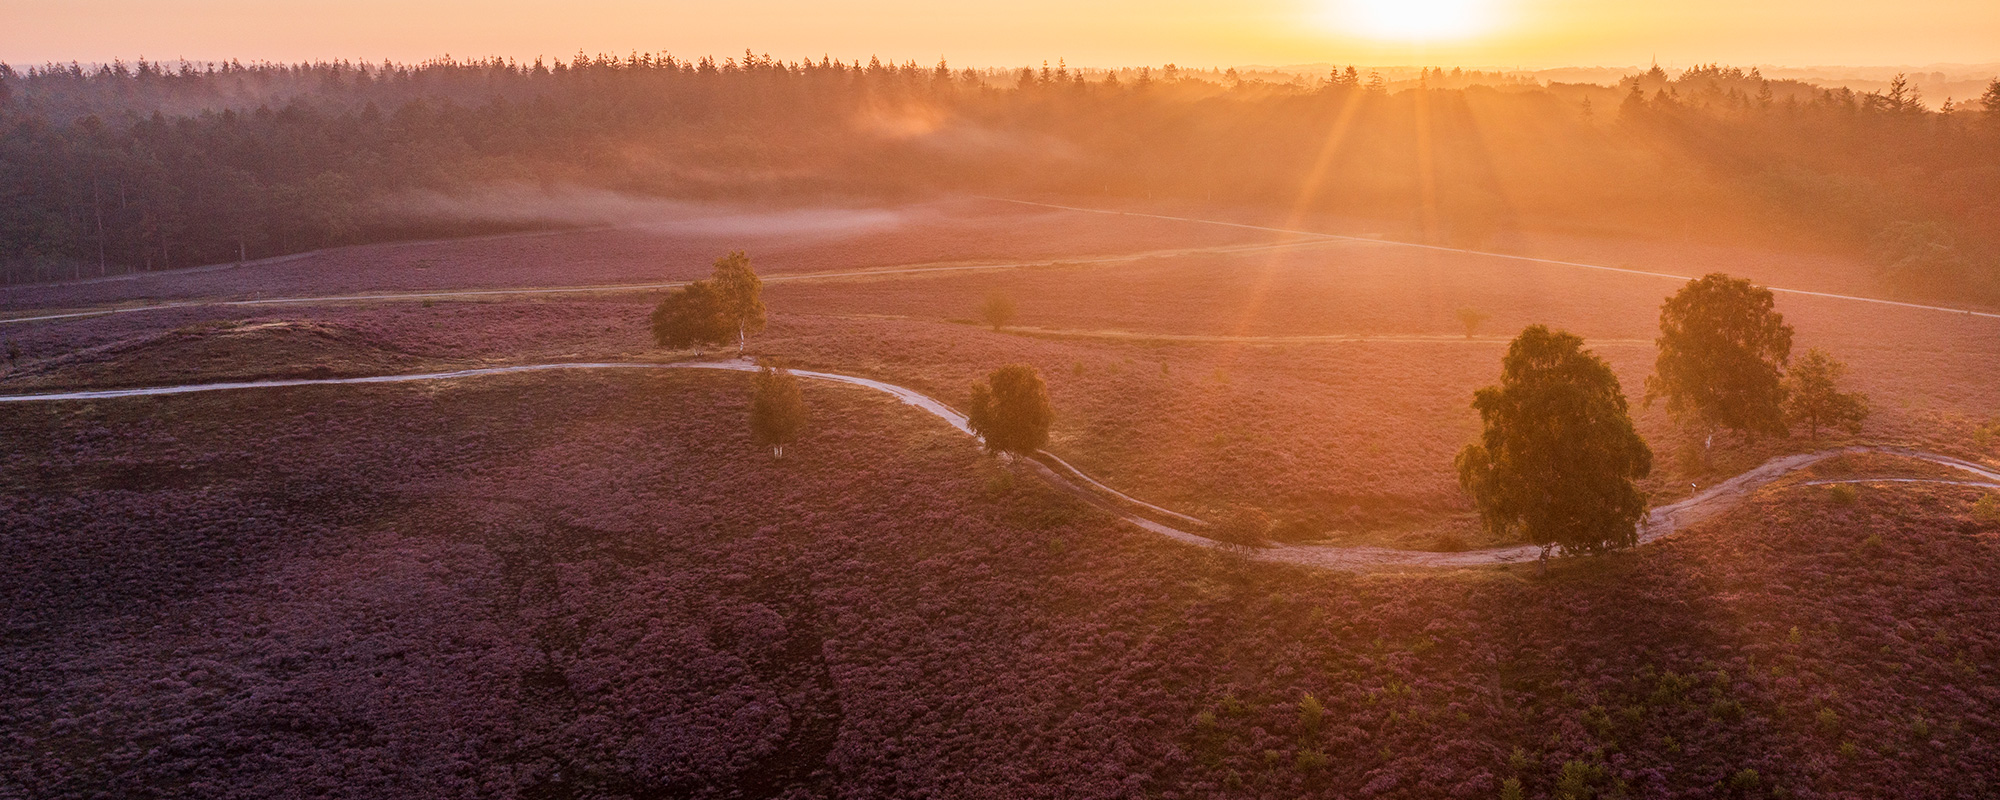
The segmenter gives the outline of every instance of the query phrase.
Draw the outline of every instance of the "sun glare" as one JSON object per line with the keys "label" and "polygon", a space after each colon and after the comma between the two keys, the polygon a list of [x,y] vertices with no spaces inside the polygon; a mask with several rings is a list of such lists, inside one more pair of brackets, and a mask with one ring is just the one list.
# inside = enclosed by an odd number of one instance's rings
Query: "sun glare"
{"label": "sun glare", "polygon": [[1463,39],[1487,32],[1494,24],[1493,0],[1330,0],[1321,11],[1322,21],[1334,30],[1380,40],[1401,41],[1429,41]]}

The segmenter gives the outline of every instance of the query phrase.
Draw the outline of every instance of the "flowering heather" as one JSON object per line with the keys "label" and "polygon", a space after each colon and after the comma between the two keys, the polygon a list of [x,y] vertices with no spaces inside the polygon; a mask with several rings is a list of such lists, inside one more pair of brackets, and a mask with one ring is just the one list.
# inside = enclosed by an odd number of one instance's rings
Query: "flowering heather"
{"label": "flowering heather", "polygon": [[1637,797],[1991,796],[2000,743],[2000,585],[1988,579],[2000,527],[1973,514],[1977,488],[1863,485],[1845,502],[1818,487],[1774,488],[1673,541],[1531,577],[1529,570],[1355,576],[1260,566],[1163,541],[1002,468],[932,418],[859,390],[808,385],[815,424],[780,462],[749,440],[746,375],[509,375],[440,386],[307,388],[0,410],[9,445],[0,455],[0,732],[0,796],[736,797],[1494,797],[1513,778],[1534,798],[1582,786]]}

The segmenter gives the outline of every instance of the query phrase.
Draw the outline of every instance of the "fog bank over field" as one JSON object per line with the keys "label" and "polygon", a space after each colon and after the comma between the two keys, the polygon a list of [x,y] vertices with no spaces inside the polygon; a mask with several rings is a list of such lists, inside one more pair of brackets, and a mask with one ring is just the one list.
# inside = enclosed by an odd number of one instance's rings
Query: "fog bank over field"
{"label": "fog bank over field", "polygon": [[387,214],[431,221],[531,226],[557,226],[633,228],[684,236],[837,238],[894,229],[904,224],[912,212],[906,209],[822,206],[804,206],[774,210],[669,199],[577,186],[547,188],[504,183],[451,192],[421,191],[397,195],[381,201],[380,210]]}

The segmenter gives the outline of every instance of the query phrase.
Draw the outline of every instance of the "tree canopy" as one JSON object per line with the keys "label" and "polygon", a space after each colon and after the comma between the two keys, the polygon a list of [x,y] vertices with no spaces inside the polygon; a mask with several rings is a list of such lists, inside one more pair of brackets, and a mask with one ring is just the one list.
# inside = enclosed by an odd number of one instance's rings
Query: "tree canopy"
{"label": "tree canopy", "polygon": [[716,260],[711,278],[694,282],[671,292],[658,305],[651,316],[655,341],[661,346],[673,348],[719,346],[735,338],[741,355],[747,334],[763,330],[767,315],[761,297],[761,279],[757,277],[747,256],[740,250]]}
{"label": "tree canopy", "polygon": [[761,446],[771,447],[775,457],[782,458],[785,446],[797,441],[805,427],[808,417],[797,377],[782,367],[764,366],[753,379],[753,392],[749,422],[754,441]]}
{"label": "tree canopy", "polygon": [[[1888,225],[1935,224],[1943,231],[1918,263],[1884,262],[1888,281],[1946,271],[1934,292],[1999,297],[2000,221],[1990,191],[2000,170],[2000,94],[1934,111],[1904,93],[1824,87],[1716,65],[1630,75],[1614,86],[1556,82],[1535,88],[1498,72],[1439,70],[1386,78],[1347,71],[1297,82],[1249,72],[1232,82],[1217,70],[1052,70],[1018,81],[1016,70],[940,70],[911,63],[790,61],[749,53],[718,59],[638,53],[531,62],[440,59],[418,64],[113,63],[0,69],[0,281],[35,281],[236,261],[347,243],[513,230],[543,224],[478,199],[492,187],[543,185],[551,174],[578,188],[687,199],[824,202],[829,194],[892,199],[933,193],[1208,201],[1329,214],[1410,214],[1427,239],[1473,243],[1511,228],[1613,227],[1653,234],[1698,229],[1719,238],[1784,236],[1856,253]],[[1340,161],[1305,192],[1297,180],[1324,157],[1324,132],[1338,120],[1344,129]],[[1034,147],[938,147],[966,127]],[[935,133],[884,136],[917,108]],[[1574,110],[1585,99],[1605,118],[1623,96],[1615,126],[1584,118]],[[1408,131],[1422,119],[1429,146],[1409,148]],[[686,154],[699,152],[702,169],[687,169]]]}
{"label": "tree canopy", "polygon": [[697,281],[669,293],[656,307],[651,316],[653,332],[657,345],[669,348],[700,348],[725,342],[733,331],[722,312],[723,304],[714,285],[706,281]]}
{"label": "tree canopy", "polygon": [[968,425],[983,441],[988,452],[1004,452],[1025,455],[1034,453],[1045,445],[1054,416],[1044,381],[1034,367],[1023,364],[1012,364],[996,370],[985,380],[974,384],[968,410]]}
{"label": "tree canopy", "polygon": [[734,327],[740,354],[748,334],[760,332],[766,324],[766,310],[761,297],[762,281],[756,274],[747,255],[742,251],[734,251],[714,262],[711,280],[717,288],[721,315]]}
{"label": "tree canopy", "polygon": [[992,292],[987,295],[980,307],[981,318],[996,332],[1010,324],[1016,314],[1016,306],[1010,296],[1000,292]]}
{"label": "tree canopy", "polygon": [[1645,498],[1634,482],[1651,472],[1651,451],[1632,425],[1626,400],[1614,373],[1602,359],[1584,349],[1581,337],[1535,325],[1524,330],[1508,347],[1500,384],[1477,390],[1473,404],[1480,414],[1484,428],[1480,442],[1466,446],[1455,460],[1461,484],[1473,498],[1485,525],[1493,532],[1568,553],[1591,553],[1635,543],[1637,522],[1645,512]]}
{"label": "tree canopy", "polygon": [[1793,364],[1786,377],[1785,415],[1788,425],[1806,425],[1810,439],[1816,441],[1820,427],[1831,427],[1857,434],[1869,413],[1869,405],[1865,394],[1840,392],[1837,385],[1847,370],[1846,365],[1818,349],[1811,349]]}
{"label": "tree canopy", "polygon": [[1710,430],[1726,428],[1752,434],[1785,435],[1781,367],[1789,361],[1793,330],[1774,309],[1773,293],[1746,280],[1715,273],[1689,282],[1661,306],[1655,373],[1646,380],[1646,402],[1665,397],[1667,409],[1678,421]]}

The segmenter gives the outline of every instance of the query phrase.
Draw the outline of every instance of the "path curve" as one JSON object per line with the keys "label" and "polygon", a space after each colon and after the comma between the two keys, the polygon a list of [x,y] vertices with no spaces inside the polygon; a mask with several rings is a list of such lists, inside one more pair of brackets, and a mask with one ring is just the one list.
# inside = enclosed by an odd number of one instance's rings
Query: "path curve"
{"label": "path curve", "polygon": [[[1888,478],[1812,482],[1829,483],[1923,482],[2000,488],[2000,469],[1950,456],[1892,446],[1855,446],[1779,457],[1678,502],[1651,509],[1640,525],[1639,544],[1657,541],[1731,508],[1756,490],[1828,458],[1846,454],[1869,453],[1889,454],[1952,467],[1983,480],[1896,479]],[[641,369],[704,369],[755,373],[760,367],[748,360],[695,362],[573,362],[507,366],[385,376],[232,382],[0,396],[0,403],[100,400],[207,392],[305,386],[405,383],[548,371]],[[1541,549],[1534,545],[1453,552],[1424,552],[1375,547],[1344,547],[1317,545],[1279,545],[1255,551],[1251,557],[1263,561],[1351,571],[1401,567],[1462,568],[1535,561]],[[1111,511],[1128,523],[1174,540],[1203,547],[1220,547],[1218,542],[1146,516],[1151,513],[1191,527],[1207,528],[1207,522],[1130,497],[1105,485],[1049,452],[1020,462],[1051,483]],[[792,370],[793,374],[814,380],[858,386],[884,393],[941,419],[965,435],[973,436],[965,415],[943,402],[909,388],[869,378],[808,370]]]}

